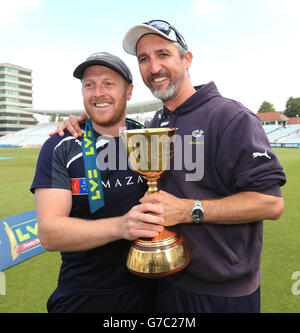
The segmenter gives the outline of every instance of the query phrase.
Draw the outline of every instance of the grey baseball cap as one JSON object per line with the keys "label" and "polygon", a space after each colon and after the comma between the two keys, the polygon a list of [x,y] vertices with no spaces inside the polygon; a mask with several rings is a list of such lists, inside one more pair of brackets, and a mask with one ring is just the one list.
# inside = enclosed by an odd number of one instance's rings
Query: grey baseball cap
{"label": "grey baseball cap", "polygon": [[136,55],[136,47],[138,42],[144,35],[151,34],[156,34],[164,38],[173,42],[178,42],[185,50],[189,50],[183,37],[174,26],[167,22],[162,20],[151,20],[153,21],[146,22],[142,24],[133,26],[126,34],[123,40],[123,49],[128,53],[132,55]]}
{"label": "grey baseball cap", "polygon": [[85,69],[90,66],[96,65],[100,65],[108,67],[117,72],[124,77],[124,78],[128,83],[132,83],[133,81],[132,75],[130,70],[126,64],[119,58],[116,56],[106,52],[97,52],[88,57],[84,62],[77,66],[73,73],[73,76],[81,80],[83,76]]}

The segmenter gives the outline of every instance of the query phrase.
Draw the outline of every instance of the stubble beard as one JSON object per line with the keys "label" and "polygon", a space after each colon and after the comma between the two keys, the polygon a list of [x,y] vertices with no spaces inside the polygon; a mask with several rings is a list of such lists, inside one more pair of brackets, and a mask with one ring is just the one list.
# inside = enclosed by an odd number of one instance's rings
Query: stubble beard
{"label": "stubble beard", "polygon": [[[154,97],[161,100],[163,102],[169,101],[177,96],[180,89],[179,89],[181,85],[183,79],[181,78],[175,79],[173,80],[170,75],[167,75],[168,79],[169,77],[170,82],[167,88],[163,91],[161,91],[161,88],[154,88],[152,85],[152,79],[158,75],[153,75],[148,77],[147,81],[147,85]],[[160,76],[165,73],[159,73]]]}
{"label": "stubble beard", "polygon": [[164,102],[164,101],[168,101],[168,100],[172,99],[175,93],[175,86],[173,82],[171,83],[170,83],[167,89],[163,92],[162,92],[151,87],[150,89],[152,93],[155,98],[159,99]]}

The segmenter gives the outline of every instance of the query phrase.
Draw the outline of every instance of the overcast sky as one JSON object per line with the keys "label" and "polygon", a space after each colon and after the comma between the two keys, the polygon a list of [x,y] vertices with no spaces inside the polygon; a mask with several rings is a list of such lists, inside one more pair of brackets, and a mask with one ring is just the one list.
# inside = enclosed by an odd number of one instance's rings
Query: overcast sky
{"label": "overcast sky", "polygon": [[135,88],[131,103],[153,99],[152,95],[144,85],[139,74],[136,58],[125,53],[122,48],[122,41],[125,34],[131,26],[153,19],[165,19],[175,26],[184,37],[194,57],[190,72],[193,84],[198,85],[214,81],[222,95],[239,101],[256,113],[263,100],[271,102],[279,112],[283,110],[288,97],[300,97],[300,45],[299,41],[300,25],[300,0],[176,0],[126,1],[120,0],[111,1],[91,0],[87,1],[65,0],[0,0],[0,62],[7,62],[19,65],[33,70],[34,107],[42,109],[82,109],[82,99],[79,80],[73,78],[72,74],[75,67],[93,53],[101,51],[108,51],[121,57],[132,70]]}

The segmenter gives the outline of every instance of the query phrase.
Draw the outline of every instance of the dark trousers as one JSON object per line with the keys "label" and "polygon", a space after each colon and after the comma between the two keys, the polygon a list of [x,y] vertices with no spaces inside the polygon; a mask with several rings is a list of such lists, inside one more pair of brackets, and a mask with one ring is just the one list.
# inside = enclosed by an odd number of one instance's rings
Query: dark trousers
{"label": "dark trousers", "polygon": [[155,313],[155,284],[149,284],[148,282],[144,288],[140,287],[128,288],[125,290],[117,290],[100,294],[89,295],[77,294],[58,288],[54,292],[50,297],[47,304],[47,309],[49,313]]}
{"label": "dark trousers", "polygon": [[64,290],[57,288],[48,300],[47,309],[49,313],[149,313],[215,313],[260,313],[260,288],[250,295],[239,297],[224,297],[192,294],[188,293],[156,280],[158,287],[156,290],[155,284],[149,286],[148,282],[146,288],[139,287],[111,293],[107,293],[95,295],[87,295],[73,294]]}
{"label": "dark trousers", "polygon": [[253,293],[249,295],[240,297],[224,297],[204,295],[197,295],[188,293],[173,287],[170,285],[163,282],[158,282],[158,289],[156,301],[156,309],[157,313],[260,313],[260,287]]}

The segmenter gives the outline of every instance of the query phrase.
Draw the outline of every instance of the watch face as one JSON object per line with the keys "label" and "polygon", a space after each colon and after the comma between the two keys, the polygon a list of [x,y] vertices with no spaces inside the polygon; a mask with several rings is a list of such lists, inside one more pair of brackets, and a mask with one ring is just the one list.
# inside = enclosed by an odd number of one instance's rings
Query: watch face
{"label": "watch face", "polygon": [[197,220],[201,220],[203,216],[204,215],[202,210],[199,208],[195,208],[197,209],[194,209],[192,213],[193,219]]}

